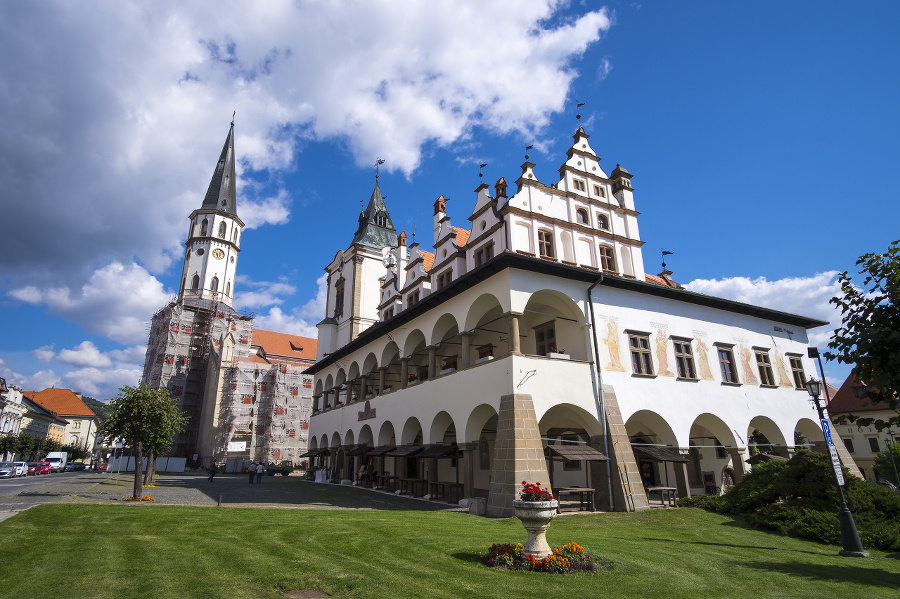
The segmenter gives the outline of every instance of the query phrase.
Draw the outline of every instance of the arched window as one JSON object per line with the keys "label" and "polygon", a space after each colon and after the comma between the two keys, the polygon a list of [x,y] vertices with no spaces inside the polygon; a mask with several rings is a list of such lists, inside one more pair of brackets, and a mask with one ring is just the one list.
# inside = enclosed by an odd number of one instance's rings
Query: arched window
{"label": "arched window", "polygon": [[207,236],[208,234],[208,226],[209,224],[207,219],[204,219],[201,224],[201,228],[200,235],[203,236]]}
{"label": "arched window", "polygon": [[599,252],[601,267],[603,271],[616,272],[615,257],[612,248],[605,246],[599,246]]}
{"label": "arched window", "polygon": [[225,222],[221,222],[218,231],[218,237],[224,239],[226,235],[226,224]]}
{"label": "arched window", "polygon": [[599,213],[597,217],[598,223],[598,229],[609,230],[609,220],[607,216],[600,214]]}
{"label": "arched window", "polygon": [[586,210],[580,208],[576,210],[576,214],[577,222],[581,224],[588,224],[588,214]]}
{"label": "arched window", "polygon": [[199,275],[195,275],[192,279],[191,289],[195,291],[198,290],[200,280]]}
{"label": "arched window", "polygon": [[237,244],[237,229],[236,227],[233,231],[232,239],[233,243]]}
{"label": "arched window", "polygon": [[217,276],[214,276],[210,284],[210,288],[212,292],[216,292],[218,289],[219,280]]}
{"label": "arched window", "polygon": [[231,296],[231,287],[230,280],[226,285],[226,289],[225,294],[228,298],[229,297]]}

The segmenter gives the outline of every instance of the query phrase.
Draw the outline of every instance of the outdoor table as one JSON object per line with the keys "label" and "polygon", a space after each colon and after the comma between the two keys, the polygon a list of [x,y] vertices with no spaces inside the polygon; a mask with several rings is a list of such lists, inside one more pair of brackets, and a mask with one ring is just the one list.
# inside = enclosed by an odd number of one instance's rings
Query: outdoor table
{"label": "outdoor table", "polygon": [[[594,502],[594,495],[595,491],[593,488],[571,487],[564,488],[560,488],[557,492],[558,497],[564,494],[572,495],[577,494],[579,497],[579,511],[583,511],[587,510],[591,511],[595,511]],[[562,504],[558,504],[557,510],[558,514]]]}
{"label": "outdoor table", "polygon": [[388,491],[393,492],[396,488],[399,477],[394,475],[378,475],[378,485],[379,487]]}
{"label": "outdoor table", "polygon": [[430,483],[430,487],[432,498],[439,497],[445,500],[449,503],[457,502],[461,499],[463,487],[464,487],[463,483],[444,481],[434,481]]}
{"label": "outdoor table", "polygon": [[400,488],[401,492],[410,494],[414,496],[421,496],[425,494],[425,485],[427,481],[423,479],[413,478],[402,478],[400,481]]}
{"label": "outdoor table", "polygon": [[670,506],[674,506],[676,497],[676,488],[672,487],[658,486],[645,487],[649,498],[650,494],[659,492],[661,505],[664,505],[667,498]]}

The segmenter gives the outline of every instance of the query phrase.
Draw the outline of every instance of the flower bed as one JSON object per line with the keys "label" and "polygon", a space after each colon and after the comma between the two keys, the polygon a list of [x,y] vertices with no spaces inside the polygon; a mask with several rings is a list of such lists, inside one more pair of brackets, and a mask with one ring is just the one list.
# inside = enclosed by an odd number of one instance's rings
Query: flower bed
{"label": "flower bed", "polygon": [[521,543],[513,544],[493,544],[487,553],[481,559],[481,563],[489,567],[512,570],[522,570],[552,573],[569,573],[578,571],[592,572],[596,569],[592,556],[584,553],[583,547],[575,543],[570,543],[561,547],[553,548],[551,555],[543,559],[538,559],[528,555],[523,556],[524,548]]}
{"label": "flower bed", "polygon": [[122,501],[132,501],[151,502],[155,499],[151,496],[142,496],[136,499],[132,497],[128,497],[122,498]]}
{"label": "flower bed", "polygon": [[520,500],[525,501],[552,501],[553,497],[549,489],[550,488],[542,488],[540,482],[530,484],[525,481],[522,481],[522,489],[520,493]]}

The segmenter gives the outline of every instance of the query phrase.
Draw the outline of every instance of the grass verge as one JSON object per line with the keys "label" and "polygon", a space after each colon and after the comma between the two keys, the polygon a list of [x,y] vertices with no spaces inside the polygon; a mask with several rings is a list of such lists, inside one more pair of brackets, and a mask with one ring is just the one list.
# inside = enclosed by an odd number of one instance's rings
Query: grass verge
{"label": "grass verge", "polygon": [[549,527],[548,540],[553,547],[573,541],[585,546],[585,552],[613,566],[611,571],[563,576],[487,569],[477,559],[493,543],[524,541],[525,533],[517,519],[493,520],[446,512],[248,509],[127,505],[53,505],[36,506],[0,524],[0,597],[82,597],[120,599],[124,597],[283,597],[282,591],[319,589],[337,597],[506,597],[527,596],[610,597],[779,597],[895,597],[900,584],[900,555],[875,552],[870,560],[837,557],[838,548],[747,529],[720,515],[690,509],[664,510],[634,514],[599,514],[559,518]]}

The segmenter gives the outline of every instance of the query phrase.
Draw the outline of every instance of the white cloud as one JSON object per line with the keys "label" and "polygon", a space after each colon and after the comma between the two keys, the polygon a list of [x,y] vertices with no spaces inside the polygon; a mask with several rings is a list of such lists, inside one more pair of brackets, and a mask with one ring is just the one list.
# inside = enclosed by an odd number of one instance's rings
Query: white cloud
{"label": "white cloud", "polygon": [[279,305],[284,302],[283,296],[289,296],[295,294],[296,288],[288,282],[287,277],[279,277],[278,282],[254,281],[245,276],[237,276],[237,282],[243,286],[250,287],[254,290],[236,292],[232,305],[237,309],[260,307]]}
{"label": "white cloud", "polygon": [[302,306],[293,310],[286,314],[276,306],[271,308],[268,314],[257,315],[254,320],[255,327],[308,337],[317,338],[318,331],[315,325],[324,317],[327,294],[327,275],[322,274],[317,281],[317,293],[315,298],[310,300]]}
{"label": "white cloud", "polygon": [[[292,196],[280,186],[280,174],[295,166],[299,141],[331,139],[341,141],[361,165],[377,155],[388,159],[387,167],[409,173],[417,167],[424,144],[448,145],[467,138],[475,126],[498,132],[524,132],[532,139],[564,105],[576,73],[572,63],[611,26],[605,9],[569,16],[570,4],[553,0],[511,0],[499,3],[452,0],[295,3],[286,0],[263,3],[221,2],[214,11],[204,2],[161,3],[100,2],[88,10],[74,2],[1,3],[0,11],[0,81],[11,82],[0,93],[4,126],[0,131],[0,205],[4,206],[5,233],[0,239],[0,276],[12,282],[20,301],[47,304],[84,323],[94,314],[76,309],[67,289],[81,288],[100,266],[139,263],[151,273],[160,273],[182,256],[183,217],[198,205],[208,184],[232,110],[237,110],[236,149],[241,161],[238,167],[239,210],[252,227],[288,222]],[[106,330],[114,338],[134,339],[134,331],[124,334],[121,321]]]}
{"label": "white cloud", "polygon": [[831,323],[809,331],[809,344],[824,350],[835,328],[841,321],[839,309],[828,303],[830,299],[839,293],[841,287],[837,282],[837,271],[829,271],[809,277],[796,277],[770,281],[763,277],[752,279],[745,277],[736,277],[721,279],[699,279],[684,285],[691,291],[815,318]]}
{"label": "white cloud", "polygon": [[115,396],[119,388],[125,385],[135,386],[139,383],[142,373],[141,368],[124,368],[106,369],[87,367],[65,373],[61,378],[62,386],[79,391],[86,395],[101,399],[107,399]]}
{"label": "white cloud", "polygon": [[57,356],[57,360],[64,363],[76,366],[103,368],[107,368],[112,366],[112,359],[107,355],[103,355],[97,347],[91,341],[84,341],[73,349],[62,349]]}
{"label": "white cloud", "polygon": [[32,351],[32,353],[36,358],[42,362],[47,363],[51,362],[56,356],[53,345],[46,345]]}
{"label": "white cloud", "polygon": [[113,263],[94,272],[77,294],[67,287],[49,287],[42,289],[32,286],[11,290],[7,295],[31,304],[45,304],[51,312],[81,324],[88,331],[124,343],[136,343],[146,341],[148,323],[153,312],[165,304],[172,294],[163,290],[162,284],[142,267],[135,264],[125,266],[119,263]]}
{"label": "white cloud", "polygon": [[597,71],[597,79],[602,80],[606,79],[613,68],[612,64],[609,57],[604,56],[601,60],[598,66]]}

